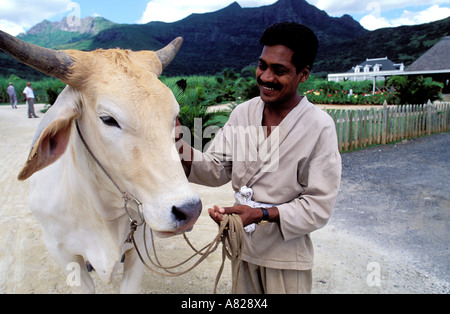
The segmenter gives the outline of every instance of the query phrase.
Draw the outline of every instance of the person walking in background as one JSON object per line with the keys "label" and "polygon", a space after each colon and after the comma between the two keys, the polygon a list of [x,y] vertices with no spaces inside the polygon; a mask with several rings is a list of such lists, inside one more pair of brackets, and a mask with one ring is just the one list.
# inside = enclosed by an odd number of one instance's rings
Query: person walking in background
{"label": "person walking in background", "polygon": [[35,103],[35,97],[33,89],[31,88],[31,84],[32,83],[28,82],[26,87],[23,92],[24,95],[26,99],[28,106],[28,117],[31,118],[38,118],[38,117],[35,113],[34,105]]}
{"label": "person walking in background", "polygon": [[10,98],[10,102],[12,107],[12,109],[17,109],[17,98],[14,86],[13,87],[13,83],[9,83],[9,87],[7,88],[7,92]]}

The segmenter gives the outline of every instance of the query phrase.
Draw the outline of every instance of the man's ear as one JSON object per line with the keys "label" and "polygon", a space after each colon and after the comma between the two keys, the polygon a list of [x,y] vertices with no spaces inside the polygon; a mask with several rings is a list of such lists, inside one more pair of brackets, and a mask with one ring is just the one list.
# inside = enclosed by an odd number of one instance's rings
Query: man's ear
{"label": "man's ear", "polygon": [[300,83],[302,83],[306,82],[310,75],[310,70],[311,70],[309,66],[305,67],[300,73],[301,77],[300,78]]}
{"label": "man's ear", "polygon": [[41,121],[35,134],[30,153],[27,161],[17,178],[21,181],[26,180],[36,172],[50,165],[60,158],[66,150],[69,142],[73,121],[79,117],[81,98],[81,93],[68,85],[58,97],[55,103],[44,116]]}

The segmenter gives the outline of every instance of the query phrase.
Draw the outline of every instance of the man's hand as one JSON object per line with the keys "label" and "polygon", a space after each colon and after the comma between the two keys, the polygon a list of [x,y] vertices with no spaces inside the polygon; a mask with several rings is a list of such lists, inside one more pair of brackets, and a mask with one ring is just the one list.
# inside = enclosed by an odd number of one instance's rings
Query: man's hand
{"label": "man's hand", "polygon": [[[211,218],[219,225],[222,219],[222,215],[229,214],[237,214],[241,219],[244,227],[245,227],[253,223],[260,223],[263,217],[263,213],[261,209],[257,208],[253,208],[249,206],[245,205],[237,205],[232,207],[228,207],[222,208],[216,205],[215,204],[214,208],[209,208],[208,212]],[[279,210],[276,206],[271,208],[267,208],[269,215],[269,222],[278,223],[280,222]]]}
{"label": "man's hand", "polygon": [[220,208],[216,204],[213,208],[209,208],[208,212],[211,218],[219,225],[222,219],[222,215],[229,214],[234,214],[238,215],[241,219],[244,227],[251,224],[260,222],[263,216],[261,209],[251,207],[246,205],[238,205],[231,207]]}

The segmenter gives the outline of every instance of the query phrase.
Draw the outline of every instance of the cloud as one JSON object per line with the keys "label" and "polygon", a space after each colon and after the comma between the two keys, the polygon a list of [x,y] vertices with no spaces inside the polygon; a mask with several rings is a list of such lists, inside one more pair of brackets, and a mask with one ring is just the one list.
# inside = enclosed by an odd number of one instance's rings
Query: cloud
{"label": "cloud", "polygon": [[393,24],[398,25],[410,25],[421,24],[439,20],[446,18],[450,16],[450,8],[445,7],[441,7],[436,4],[423,11],[417,12],[413,12],[405,10],[400,18],[392,20]]}
{"label": "cloud", "polygon": [[148,3],[146,9],[143,14],[141,18],[138,22],[141,23],[147,23],[153,21],[173,22],[183,18],[192,13],[203,13],[209,11],[213,6],[214,8],[214,3],[209,3],[205,1],[163,0],[153,0]]}
{"label": "cloud", "polygon": [[307,0],[307,2],[325,11],[332,16],[341,16],[344,14],[362,14],[370,12],[375,13],[384,13],[392,10],[415,6],[428,6],[444,4],[449,4],[450,0],[379,0]]}
{"label": "cloud", "polygon": [[27,30],[36,24],[45,19],[51,18],[53,15],[67,11],[68,11],[71,0],[43,0],[39,1],[29,0],[24,0],[20,1],[14,0],[0,0],[0,29],[13,35],[16,35]]}
{"label": "cloud", "polygon": [[360,24],[365,28],[369,30],[373,30],[381,28],[392,27],[394,26],[388,22],[385,18],[381,17],[377,17],[374,15],[370,14],[365,16],[360,20]]}
{"label": "cloud", "polygon": [[[213,1],[197,0],[153,0],[148,3],[146,9],[138,23],[147,23],[153,21],[173,22],[184,18],[193,13],[199,13],[212,12],[223,8],[234,2],[233,0],[217,0]],[[256,7],[275,3],[278,0],[243,0],[237,2],[243,7]]]}
{"label": "cloud", "polygon": [[[441,4],[450,4],[450,0],[341,0],[306,0],[311,4],[326,12],[332,16],[341,16],[344,14],[350,14],[362,16],[361,24],[369,30],[385,27],[404,25],[410,25],[424,23],[444,18],[449,6],[440,7]],[[197,0],[153,0],[148,2],[146,9],[138,23],[146,23],[153,21],[173,22],[184,18],[193,13],[202,13],[214,11],[225,7],[233,2],[233,0],[217,0],[213,1]],[[276,3],[276,0],[240,0],[236,1],[243,7],[254,7]],[[431,7],[421,12],[404,11],[401,17],[390,17],[392,10],[404,9],[416,6],[429,6]]]}
{"label": "cloud", "polygon": [[0,30],[15,36],[19,34],[24,32],[24,28],[20,25],[9,21],[4,19],[0,19]]}
{"label": "cloud", "polygon": [[401,16],[397,18],[388,19],[382,16],[380,12],[376,13],[372,13],[363,17],[360,21],[360,24],[364,27],[369,30],[374,30],[379,28],[390,27],[395,27],[403,25],[414,25],[432,22],[446,18],[450,16],[450,8],[445,7],[441,7],[437,4],[422,11],[415,12],[404,10]]}

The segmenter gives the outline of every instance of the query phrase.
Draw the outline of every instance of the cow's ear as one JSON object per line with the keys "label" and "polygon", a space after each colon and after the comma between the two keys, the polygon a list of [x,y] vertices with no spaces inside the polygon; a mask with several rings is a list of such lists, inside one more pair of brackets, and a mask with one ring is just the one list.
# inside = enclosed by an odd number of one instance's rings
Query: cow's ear
{"label": "cow's ear", "polygon": [[27,179],[36,172],[50,165],[63,155],[67,148],[70,138],[73,121],[79,117],[81,98],[80,93],[68,85],[59,96],[54,105],[47,111],[38,127],[33,141],[32,146],[27,162],[19,174],[18,179],[22,181]]}

